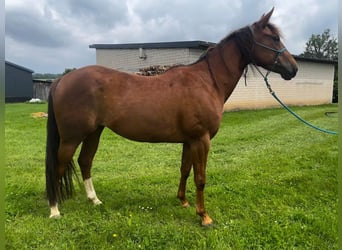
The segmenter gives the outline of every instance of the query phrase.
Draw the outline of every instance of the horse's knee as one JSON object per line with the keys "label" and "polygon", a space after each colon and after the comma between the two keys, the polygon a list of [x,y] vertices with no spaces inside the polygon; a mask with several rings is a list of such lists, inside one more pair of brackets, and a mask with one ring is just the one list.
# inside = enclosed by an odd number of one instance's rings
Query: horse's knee
{"label": "horse's knee", "polygon": [[195,184],[198,191],[203,191],[205,187],[206,182],[206,178],[204,177],[199,176],[195,178]]}
{"label": "horse's knee", "polygon": [[199,183],[196,183],[196,186],[197,190],[203,191],[205,187],[205,182],[203,181],[199,181]]}

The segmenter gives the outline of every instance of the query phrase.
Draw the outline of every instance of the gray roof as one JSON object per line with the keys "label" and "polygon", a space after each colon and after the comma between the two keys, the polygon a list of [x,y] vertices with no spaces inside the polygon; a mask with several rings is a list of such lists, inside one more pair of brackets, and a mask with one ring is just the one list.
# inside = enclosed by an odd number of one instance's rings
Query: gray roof
{"label": "gray roof", "polygon": [[24,67],[8,61],[5,61],[5,64],[9,65],[18,69],[29,72],[29,73],[33,73],[34,71],[30,69]]}
{"label": "gray roof", "polygon": [[338,62],[339,61],[325,58],[314,58],[299,56],[294,55],[294,58],[299,61],[315,62],[319,63],[328,64],[335,64],[335,66]]}
{"label": "gray roof", "polygon": [[136,43],[114,44],[97,44],[89,45],[89,48],[102,49],[137,49],[141,48],[148,49],[155,49],[176,48],[189,48],[206,49],[211,46],[215,45],[215,43],[208,42],[202,41],[178,41],[176,42],[166,42],[144,43]]}

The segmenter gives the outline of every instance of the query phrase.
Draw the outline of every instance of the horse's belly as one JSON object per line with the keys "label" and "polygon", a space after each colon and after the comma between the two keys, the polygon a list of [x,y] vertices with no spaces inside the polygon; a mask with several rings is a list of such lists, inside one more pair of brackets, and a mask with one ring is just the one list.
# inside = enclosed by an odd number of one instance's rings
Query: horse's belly
{"label": "horse's belly", "polygon": [[184,137],[180,128],[178,128],[177,124],[168,120],[164,120],[161,118],[157,119],[133,117],[126,117],[115,121],[108,126],[112,131],[128,139],[136,141],[147,142],[184,142]]}

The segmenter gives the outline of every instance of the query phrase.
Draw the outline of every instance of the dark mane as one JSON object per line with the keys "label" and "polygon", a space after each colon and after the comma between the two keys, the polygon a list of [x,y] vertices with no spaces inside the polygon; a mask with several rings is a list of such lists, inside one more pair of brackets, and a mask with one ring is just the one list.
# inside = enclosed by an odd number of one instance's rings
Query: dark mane
{"label": "dark mane", "polygon": [[253,41],[254,41],[253,35],[248,25],[231,33],[221,40],[218,44],[218,46],[221,46],[232,40],[234,40],[244,58],[249,58],[254,45]]}
{"label": "dark mane", "polygon": [[[250,58],[251,52],[253,50],[254,42],[254,38],[250,26],[246,26],[231,33],[221,40],[218,44],[218,46],[223,45],[232,40],[234,40],[236,43],[241,53],[244,58]],[[278,27],[271,23],[268,23],[266,27],[270,29],[272,33],[280,37],[282,37],[282,35]]]}
{"label": "dark mane", "polygon": [[206,51],[203,52],[197,60],[188,64],[180,64],[174,65],[168,68],[164,73],[172,69],[184,66],[191,66],[206,59],[209,51],[215,48],[216,46],[217,45],[209,47]]}
{"label": "dark mane", "polygon": [[205,51],[204,51],[196,61],[187,65],[188,66],[194,65],[195,64],[203,60],[205,60],[208,54],[208,52],[215,48],[217,45],[213,46],[211,46]]}
{"label": "dark mane", "polygon": [[[234,40],[236,43],[240,51],[242,56],[245,58],[250,58],[251,53],[253,49],[254,43],[254,38],[249,26],[246,26],[242,28],[237,30],[236,30],[229,34],[225,37],[218,43],[214,46],[210,47],[200,55],[200,57],[195,61],[189,64],[183,65],[185,64],[175,65],[166,70],[167,71],[174,68],[182,66],[190,66],[202,61],[206,59],[208,55],[209,52],[213,49],[218,46],[222,46],[228,42],[232,40]],[[271,31],[271,32],[280,37],[282,37],[282,35],[278,27],[271,23],[268,23],[267,26]]]}
{"label": "dark mane", "polygon": [[[207,57],[209,51],[218,46],[222,46],[228,42],[232,40],[234,40],[236,43],[243,57],[248,58],[250,57],[252,49],[253,49],[253,35],[248,26],[247,26],[240,29],[236,30],[229,34],[220,41],[216,46],[208,48],[199,58],[198,60],[191,64],[191,65],[199,62],[203,60]],[[278,30],[275,26],[271,25],[270,28],[273,33],[273,30],[278,32]]]}

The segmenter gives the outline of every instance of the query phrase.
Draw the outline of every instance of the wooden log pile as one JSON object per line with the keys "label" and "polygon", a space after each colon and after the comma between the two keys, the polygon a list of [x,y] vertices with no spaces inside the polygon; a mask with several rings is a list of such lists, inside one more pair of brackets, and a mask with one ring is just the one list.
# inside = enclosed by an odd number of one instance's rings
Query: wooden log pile
{"label": "wooden log pile", "polygon": [[158,65],[154,65],[152,66],[151,66],[139,69],[139,73],[138,71],[136,74],[144,76],[151,76],[158,75],[163,73],[171,67],[173,66],[169,66],[163,65],[165,66]]}

